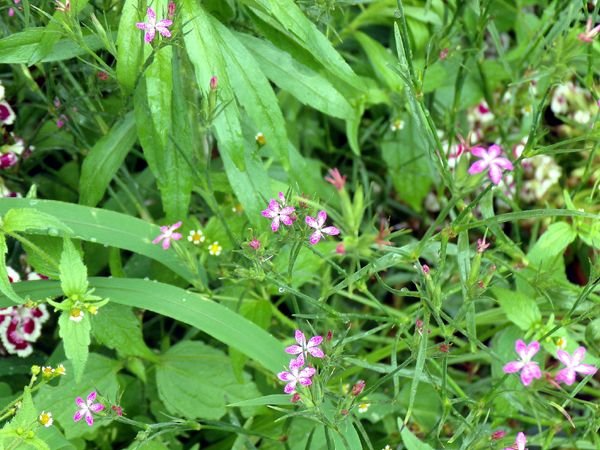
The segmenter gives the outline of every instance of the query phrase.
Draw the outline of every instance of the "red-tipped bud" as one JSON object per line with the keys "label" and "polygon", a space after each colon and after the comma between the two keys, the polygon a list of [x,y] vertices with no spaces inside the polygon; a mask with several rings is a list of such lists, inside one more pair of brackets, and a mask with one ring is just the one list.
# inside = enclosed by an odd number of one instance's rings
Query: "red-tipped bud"
{"label": "red-tipped bud", "polygon": [[326,341],[331,341],[332,339],[333,334],[331,330],[329,330],[326,335]]}
{"label": "red-tipped bud", "polygon": [[351,394],[356,397],[357,396],[361,394],[364,389],[366,384],[364,380],[359,380],[352,388]]}
{"label": "red-tipped bud", "polygon": [[169,19],[172,19],[174,17],[176,9],[176,5],[174,1],[170,1],[168,4],[168,15]]}
{"label": "red-tipped bud", "polygon": [[259,249],[261,245],[259,240],[255,238],[248,243],[248,244],[252,249],[257,250]]}
{"label": "red-tipped bud", "polygon": [[430,269],[428,265],[427,264],[423,264],[422,266],[422,270],[425,275],[429,275],[430,271]]}
{"label": "red-tipped bud", "polygon": [[503,438],[507,434],[506,431],[502,430],[499,430],[492,433],[491,438],[493,440],[499,440]]}
{"label": "red-tipped bud", "polygon": [[342,255],[346,253],[345,247],[343,243],[339,243],[336,247],[335,252],[338,254]]}
{"label": "red-tipped bud", "polygon": [[300,401],[300,395],[298,393],[294,393],[290,400],[291,403],[296,403]]}
{"label": "red-tipped bud", "polygon": [[449,49],[447,48],[445,48],[441,50],[439,54],[439,59],[441,60],[445,60],[447,58],[449,51]]}
{"label": "red-tipped bud", "polygon": [[210,80],[210,89],[213,90],[217,90],[218,86],[218,79],[216,76],[212,76]]}

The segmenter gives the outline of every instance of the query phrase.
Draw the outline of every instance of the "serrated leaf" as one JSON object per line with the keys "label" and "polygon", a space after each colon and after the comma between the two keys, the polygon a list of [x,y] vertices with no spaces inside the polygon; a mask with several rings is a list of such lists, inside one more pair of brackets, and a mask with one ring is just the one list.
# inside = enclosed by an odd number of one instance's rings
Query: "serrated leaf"
{"label": "serrated leaf", "polygon": [[109,184],[122,164],[129,151],[136,141],[136,132],[134,114],[130,112],[114,124],[107,134],[97,141],[86,157],[82,165],[79,187],[80,197],[80,203],[90,206],[95,206],[102,198]]}
{"label": "serrated leaf", "polygon": [[[161,360],[156,370],[156,379],[159,396],[167,408],[171,413],[181,415],[190,419],[199,418],[218,420],[226,413],[226,405],[232,402],[254,398],[260,395],[254,383],[250,382],[250,376],[245,374],[243,383],[239,383],[235,378],[229,358],[222,352],[199,342],[186,341],[176,344],[161,356]],[[242,414],[247,415],[252,413],[253,408],[242,407]]]}
{"label": "serrated leaf", "polygon": [[59,265],[61,285],[64,295],[68,297],[75,296],[81,296],[86,293],[88,289],[87,270],[79,253],[76,249],[71,240],[67,238],[68,239],[64,239],[63,248]]}
{"label": "serrated leaf", "polygon": [[60,234],[69,235],[74,232],[55,216],[42,212],[32,208],[16,208],[10,210],[4,215],[2,228],[7,232],[45,233],[44,234],[56,235]]}
{"label": "serrated leaf", "polygon": [[64,348],[67,358],[71,361],[76,382],[80,382],[82,378],[88,358],[89,352],[91,325],[89,315],[85,312],[80,322],[71,321],[69,311],[63,311],[60,316],[58,321],[59,327],[59,335],[63,341]]}
{"label": "serrated leaf", "polygon": [[497,299],[501,307],[508,319],[522,330],[527,331],[531,330],[532,326],[541,322],[541,313],[534,299],[519,292],[499,287],[493,287],[492,292]]}
{"label": "serrated leaf", "polygon": [[41,450],[50,450],[50,448],[43,440],[36,436],[34,431],[37,427],[38,412],[33,402],[30,387],[25,387],[20,406],[14,418],[9,422],[5,426],[0,432],[0,448],[17,449],[27,450],[33,448]]}

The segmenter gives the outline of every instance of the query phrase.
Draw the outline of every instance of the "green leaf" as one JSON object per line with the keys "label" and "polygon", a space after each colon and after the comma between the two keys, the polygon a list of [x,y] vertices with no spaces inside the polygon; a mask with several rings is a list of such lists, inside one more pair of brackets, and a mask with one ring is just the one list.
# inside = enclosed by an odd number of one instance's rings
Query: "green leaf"
{"label": "green leaf", "polygon": [[[403,442],[408,450],[434,450],[429,445],[420,441],[407,427],[403,426],[402,428],[401,435]],[[402,426],[401,422],[399,425]]]}
{"label": "green leaf", "polygon": [[82,318],[78,323],[70,319],[70,311],[63,311],[60,316],[58,321],[59,327],[59,335],[63,341],[66,356],[71,362],[73,367],[74,377],[77,383],[81,381],[85,368],[86,363],[88,359],[89,350],[91,325],[88,313],[86,311]]}
{"label": "green leaf", "polygon": [[276,47],[268,41],[245,34],[240,33],[236,35],[251,53],[254,58],[258,62],[263,73],[279,87],[288,92],[302,103],[331,116],[347,120],[353,117],[354,113],[352,107],[346,99],[334,86],[330,81],[311,68],[303,64],[289,53]]}
{"label": "green leaf", "polygon": [[116,76],[118,81],[127,93],[134,90],[137,79],[143,67],[143,55],[144,51],[143,32],[136,27],[135,24],[143,21],[143,14],[145,10],[145,6],[138,0],[125,0],[122,7],[121,11],[116,44],[117,48]]}
{"label": "green leaf", "polygon": [[113,178],[136,140],[136,131],[133,113],[130,112],[116,122],[109,132],[98,141],[87,155],[82,165],[79,187],[80,197],[80,203],[90,206],[95,206],[102,198],[110,182]]}
{"label": "green leaf", "polygon": [[7,429],[16,429],[20,427],[24,430],[29,430],[37,421],[38,414],[33,402],[30,388],[26,386],[24,389],[21,405],[18,410],[14,418],[6,426]]}
{"label": "green leaf", "polygon": [[81,296],[86,293],[88,289],[87,270],[79,253],[70,239],[66,238],[64,241],[59,268],[60,272],[61,287],[65,296],[69,297],[76,296]]}
{"label": "green leaf", "polygon": [[131,308],[123,305],[115,304],[111,302],[99,310],[97,315],[94,316],[92,327],[93,336],[99,343],[117,351],[120,356],[135,356],[149,359],[151,360],[156,359],[156,355],[148,348],[144,341],[140,321],[133,312]]}
{"label": "green leaf", "polygon": [[533,325],[540,323],[542,318],[541,313],[534,299],[519,292],[499,287],[493,287],[492,292],[499,302],[502,309],[510,321],[519,327],[522,331],[528,331],[532,329]]}
{"label": "green leaf", "polygon": [[[234,375],[230,360],[220,351],[200,342],[184,341],[172,347],[162,356],[156,371],[156,379],[159,396],[169,411],[173,414],[182,415],[187,418],[220,419],[226,412],[226,405],[232,401],[254,398],[260,395],[255,386],[250,380],[250,376],[246,373],[244,383],[239,383]],[[253,407],[242,407],[242,414],[247,415],[252,413]]]}
{"label": "green leaf", "polygon": [[62,202],[47,200],[28,199],[0,198],[0,214],[4,214],[10,209],[14,208],[31,207],[38,211],[53,215],[58,218],[73,231],[74,235],[79,239],[128,250],[138,254],[146,256],[162,263],[163,265],[191,283],[199,280],[197,275],[191,271],[173,251],[164,251],[160,246],[152,244],[152,240],[160,233],[159,227],[142,220],[125,214]]}
{"label": "green leaf", "polygon": [[5,235],[2,233],[0,233],[0,291],[14,303],[24,303],[25,301],[14,291],[8,275],[6,263],[6,255],[8,252]]}
{"label": "green leaf", "polygon": [[50,450],[50,447],[42,440],[36,436],[35,431],[38,426],[38,412],[33,403],[30,387],[25,387],[21,403],[16,415],[0,432],[0,448],[27,450],[33,448],[41,450]]}
{"label": "green leaf", "polygon": [[[202,296],[173,286],[148,280],[130,279],[89,278],[89,282],[95,294],[103,298],[110,298],[112,302],[152,311],[195,327],[227,345],[237,349],[270,371],[276,373],[287,367],[289,360],[284,352],[284,346],[269,333],[228,308]],[[24,282],[15,284],[16,293],[29,295],[36,300],[61,295],[60,285],[56,281],[40,281]],[[7,297],[0,296],[0,307],[12,305]],[[103,313],[101,308],[98,314]]]}
{"label": "green leaf", "polygon": [[361,32],[357,32],[353,35],[363,48],[364,52],[372,66],[376,76],[382,80],[392,92],[401,92],[404,87],[404,83],[400,77],[391,67],[397,64],[397,59],[381,44],[367,35]]}
{"label": "green leaf", "polygon": [[290,394],[272,394],[274,395],[269,395],[251,399],[234,402],[227,405],[229,407],[244,407],[255,406],[278,405],[290,405]]}
{"label": "green leaf", "polygon": [[42,212],[32,208],[16,208],[8,211],[2,219],[3,221],[2,229],[9,233],[15,232],[34,233],[42,233],[56,236],[60,234],[69,235],[74,232],[61,221],[53,215]]}
{"label": "green leaf", "polygon": [[[57,387],[50,384],[43,385],[35,396],[36,405],[42,410],[51,411],[55,420],[63,430],[67,439],[72,439],[89,433],[89,427],[83,422],[74,423],[73,416],[77,408],[75,401],[76,397],[86,398],[90,392],[96,391],[99,395],[116,402],[119,385],[117,378],[117,372],[122,368],[122,364],[107,357],[91,353],[83,376],[79,381],[75,380],[73,366],[69,361],[65,362],[66,375],[61,376]],[[93,427],[102,427],[108,425],[111,421],[96,420]],[[103,401],[100,397],[97,401]]]}

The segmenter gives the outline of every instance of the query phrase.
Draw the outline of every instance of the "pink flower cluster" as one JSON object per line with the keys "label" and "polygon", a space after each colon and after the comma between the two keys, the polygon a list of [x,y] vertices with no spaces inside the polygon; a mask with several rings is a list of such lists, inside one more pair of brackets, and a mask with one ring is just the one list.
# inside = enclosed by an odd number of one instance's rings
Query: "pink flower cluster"
{"label": "pink flower cluster", "polygon": [[[508,374],[520,372],[521,383],[526,386],[530,385],[533,380],[541,378],[542,373],[538,363],[531,360],[540,348],[540,344],[535,340],[528,345],[523,341],[519,339],[515,344],[515,351],[520,356],[520,360],[512,361],[508,363],[503,367],[503,371]],[[556,382],[562,382],[569,386],[575,383],[577,373],[584,375],[594,375],[598,369],[594,366],[582,363],[585,357],[586,349],[580,346],[574,351],[572,356],[567,352],[561,349],[557,350],[557,358],[565,367],[558,371],[555,377]]]}
{"label": "pink flower cluster", "polygon": [[295,330],[295,337],[297,344],[289,346],[285,349],[286,353],[299,356],[291,360],[289,364],[289,371],[283,371],[278,374],[279,379],[287,383],[283,391],[288,394],[295,394],[297,385],[308,386],[312,385],[312,377],[316,374],[316,369],[312,367],[303,367],[309,355],[316,358],[324,358],[325,354],[319,347],[323,340],[323,336],[314,336],[307,341],[304,333],[300,330]]}
{"label": "pink flower cluster", "polygon": [[[270,200],[267,208],[261,212],[262,216],[271,220],[271,228],[273,232],[277,232],[282,222],[286,226],[292,226],[297,219],[295,207],[286,204],[286,200],[283,193],[279,192],[278,196],[279,200],[273,199]],[[319,211],[316,218],[309,216],[304,217],[307,225],[315,230],[310,236],[309,241],[312,245],[316,245],[322,239],[327,235],[333,236],[340,234],[340,230],[334,226],[324,226],[327,219],[327,213],[324,211]]]}
{"label": "pink flower cluster", "polygon": [[[44,304],[32,306],[28,305],[17,305],[4,308],[0,308],[0,339],[4,348],[7,353],[23,357],[29,356],[33,350],[32,344],[36,342],[41,333],[42,324],[48,320],[49,314]],[[20,281],[20,275],[13,269],[8,267],[9,278],[10,282],[16,282]],[[41,278],[40,276],[32,272],[26,277],[30,280]]]}

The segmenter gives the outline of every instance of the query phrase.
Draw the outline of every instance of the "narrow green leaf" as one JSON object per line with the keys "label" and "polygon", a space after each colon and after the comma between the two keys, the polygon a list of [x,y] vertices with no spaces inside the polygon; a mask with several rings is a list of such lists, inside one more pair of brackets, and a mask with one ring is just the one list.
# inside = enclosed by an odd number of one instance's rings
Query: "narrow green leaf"
{"label": "narrow green leaf", "polygon": [[61,288],[65,296],[69,297],[74,296],[81,296],[86,293],[88,289],[87,270],[82,260],[81,256],[69,238],[65,238],[59,266],[60,274]]}
{"label": "narrow green leaf", "polygon": [[401,436],[404,443],[407,449],[408,450],[432,450],[434,449],[427,444],[422,442],[405,426],[403,426],[401,432]]}
{"label": "narrow green leaf", "polygon": [[63,341],[65,354],[73,365],[74,377],[77,382],[81,381],[85,368],[89,353],[89,345],[91,341],[90,335],[91,329],[91,325],[89,316],[86,312],[79,323],[70,319],[70,311],[63,311],[60,316],[58,321],[59,327],[59,335]]}
{"label": "narrow green leaf", "polygon": [[143,16],[145,9],[145,1],[135,0],[125,0],[122,7],[119,24],[116,44],[117,50],[116,76],[118,81],[127,93],[134,90],[136,81],[143,67],[143,35],[142,31],[136,28],[135,23],[143,21]]}
{"label": "narrow green leaf", "polygon": [[109,184],[122,164],[129,151],[136,141],[136,131],[133,113],[130,112],[118,121],[105,136],[98,140],[86,157],[82,165],[79,187],[80,195],[80,203],[89,206],[95,206],[102,198]]}
{"label": "narrow green leaf", "polygon": [[8,211],[2,219],[3,223],[2,227],[4,231],[11,233],[14,232],[38,233],[54,235],[63,234],[70,235],[73,231],[68,227],[64,223],[54,216],[37,210],[32,208],[16,208]]}

